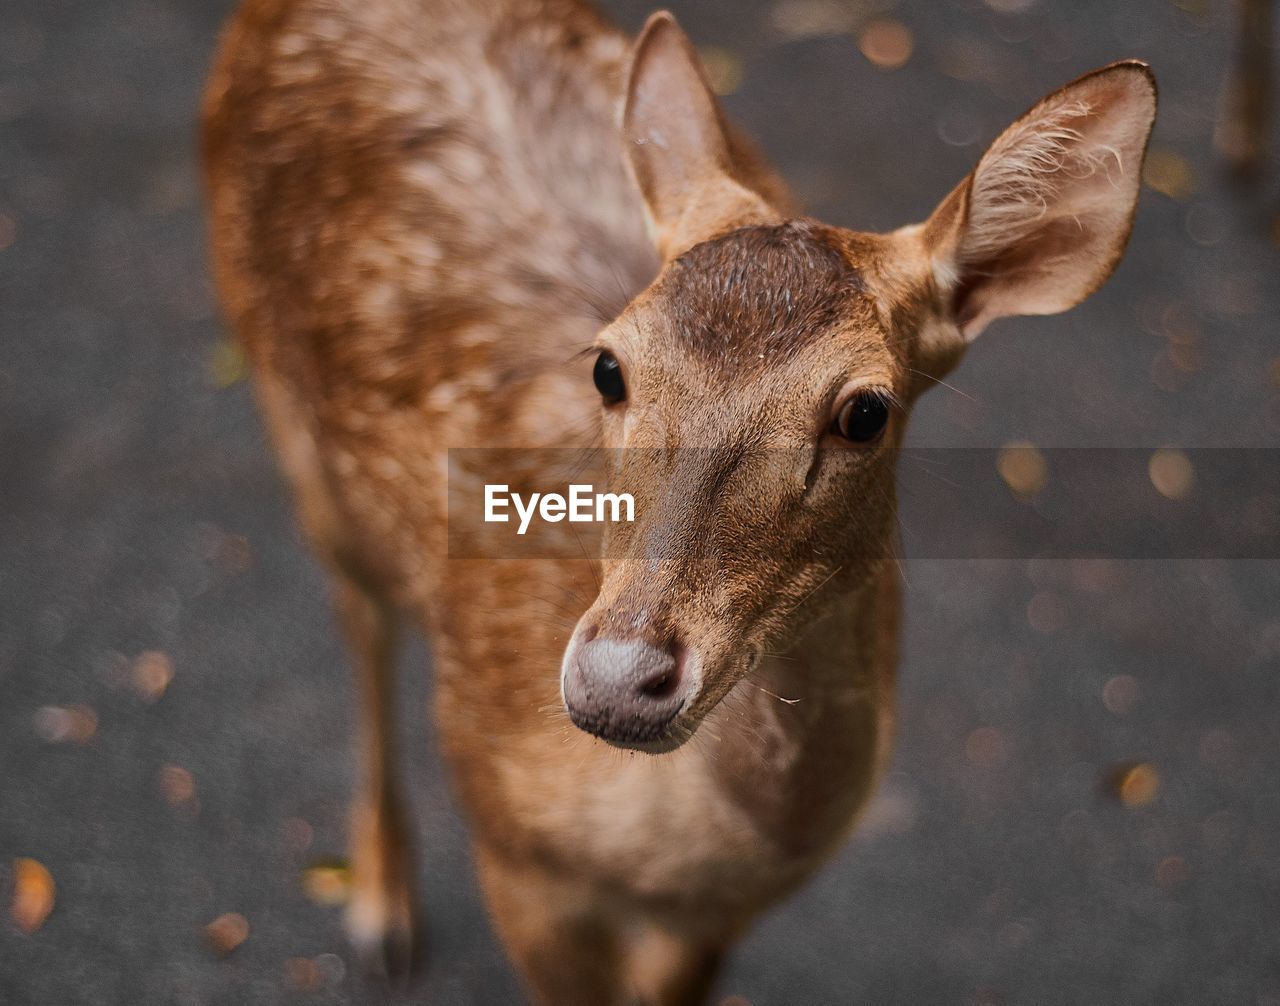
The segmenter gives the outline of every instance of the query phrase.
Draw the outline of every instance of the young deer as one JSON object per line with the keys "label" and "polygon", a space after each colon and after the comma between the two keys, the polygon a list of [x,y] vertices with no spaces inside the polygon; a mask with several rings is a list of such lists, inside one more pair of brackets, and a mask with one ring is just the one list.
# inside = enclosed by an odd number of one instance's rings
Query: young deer
{"label": "young deer", "polygon": [[[1144,64],[1117,62],[1051,94],[1010,127],[926,222],[886,234],[854,233],[797,216],[783,185],[725,120],[690,43],[669,13],[654,14],[634,46],[580,0],[247,0],[225,35],[208,90],[204,126],[214,260],[222,299],[252,361],[263,411],[310,537],[331,572],[360,677],[362,765],[352,819],[353,892],[346,923],[357,948],[378,961],[401,959],[415,929],[403,801],[393,781],[389,679],[398,614],[409,613],[433,639],[439,731],[459,796],[470,817],[480,879],[499,933],[539,1003],[693,1003],[706,996],[721,956],[756,914],[804,881],[844,836],[871,791],[889,746],[899,597],[893,561],[893,455],[914,397],[955,365],[967,344],[997,317],[1061,312],[1081,301],[1113,271],[1129,236],[1156,95]],[[650,449],[625,480],[684,488],[654,496],[611,545],[609,560],[448,558],[445,448],[580,445]]]}

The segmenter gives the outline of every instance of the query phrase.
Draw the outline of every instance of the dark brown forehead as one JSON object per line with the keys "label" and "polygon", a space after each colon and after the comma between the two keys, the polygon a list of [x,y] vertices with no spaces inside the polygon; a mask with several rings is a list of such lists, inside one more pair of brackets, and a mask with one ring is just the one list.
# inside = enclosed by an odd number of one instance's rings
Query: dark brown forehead
{"label": "dark brown forehead", "polygon": [[674,337],[688,350],[721,363],[754,366],[764,361],[776,363],[827,331],[849,313],[865,290],[861,275],[841,250],[836,232],[810,221],[800,220],[777,225],[745,227],[693,247],[671,263],[656,290]]}

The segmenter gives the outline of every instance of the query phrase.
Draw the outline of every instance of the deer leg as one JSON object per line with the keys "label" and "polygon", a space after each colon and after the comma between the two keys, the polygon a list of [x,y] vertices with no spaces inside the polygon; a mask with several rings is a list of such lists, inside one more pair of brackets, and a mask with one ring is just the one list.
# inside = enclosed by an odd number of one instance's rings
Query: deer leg
{"label": "deer leg", "polygon": [[411,966],[414,946],[412,891],[414,872],[402,802],[394,776],[392,677],[395,636],[395,616],[388,606],[344,575],[339,577],[337,608],[354,655],[359,693],[359,768],[351,810],[350,855],[352,882],[345,922],[348,936],[366,969],[387,976],[404,976]]}
{"label": "deer leg", "polygon": [[676,934],[657,925],[646,925],[627,950],[627,985],[634,990],[636,1001],[644,1006],[696,1006],[706,1002],[719,971],[729,940],[710,940]]}
{"label": "deer leg", "polygon": [[1265,156],[1265,140],[1271,100],[1270,77],[1271,0],[1239,0],[1239,34],[1236,53],[1230,65],[1222,96],[1219,117],[1214,136],[1215,147],[1238,175],[1246,178],[1257,174]]}
{"label": "deer leg", "polygon": [[630,1001],[624,994],[617,931],[581,886],[555,877],[538,868],[512,866],[477,848],[479,873],[492,918],[510,956],[521,973],[534,1001],[542,1006],[619,1006]]}
{"label": "deer leg", "polygon": [[307,416],[284,384],[265,366],[257,371],[257,392],[277,453],[292,484],[301,523],[332,574],[336,589],[335,604],[354,660],[358,697],[356,792],[351,807],[349,847],[352,881],[345,922],[348,936],[363,965],[373,973],[398,976],[408,972],[415,938],[411,891],[414,874],[403,807],[394,777],[392,702],[396,614],[371,581],[360,576],[354,552],[345,535],[347,524],[335,502]]}

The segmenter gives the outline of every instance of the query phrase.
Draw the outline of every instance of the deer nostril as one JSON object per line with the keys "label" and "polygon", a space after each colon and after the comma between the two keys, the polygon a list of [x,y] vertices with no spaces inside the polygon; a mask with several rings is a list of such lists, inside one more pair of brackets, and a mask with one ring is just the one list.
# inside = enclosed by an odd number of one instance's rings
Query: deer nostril
{"label": "deer nostril", "polygon": [[638,686],[639,693],[647,697],[657,699],[669,697],[678,690],[683,674],[685,658],[684,648],[673,643],[668,649],[672,663],[661,668],[640,682]]}
{"label": "deer nostril", "polygon": [[639,690],[643,695],[653,698],[662,698],[672,693],[677,683],[677,676],[674,669],[662,673],[657,677],[641,683]]}

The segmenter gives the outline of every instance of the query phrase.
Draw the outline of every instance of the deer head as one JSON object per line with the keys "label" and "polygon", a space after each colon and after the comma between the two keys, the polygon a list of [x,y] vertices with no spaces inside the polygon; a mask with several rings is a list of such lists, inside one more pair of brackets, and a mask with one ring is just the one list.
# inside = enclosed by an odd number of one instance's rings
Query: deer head
{"label": "deer head", "polygon": [[598,338],[594,378],[601,396],[604,446],[619,450],[613,488],[634,493],[637,520],[611,531],[600,594],[578,623],[562,663],[562,694],[573,722],[612,743],[655,752],[677,747],[768,650],[784,649],[832,600],[870,589],[892,550],[894,519],[894,450],[923,379],[940,379],[991,321],[1007,316],[1057,313],[1080,303],[1113,272],[1130,234],[1156,101],[1154,78],[1142,62],[1123,62],[1092,72],[1045,98],[1005,131],[927,221],[886,234],[859,233],[788,216],[766,196],[755,168],[731,135],[692,46],[670,13],[652,16],[635,46],[622,117],[626,152],[664,266],[655,280]]}

